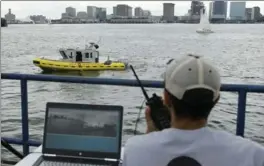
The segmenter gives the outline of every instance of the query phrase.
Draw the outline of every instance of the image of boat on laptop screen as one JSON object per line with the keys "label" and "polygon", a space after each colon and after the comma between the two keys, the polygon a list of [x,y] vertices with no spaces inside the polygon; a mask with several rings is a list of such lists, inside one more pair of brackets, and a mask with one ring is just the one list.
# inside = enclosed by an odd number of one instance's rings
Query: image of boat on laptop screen
{"label": "image of boat on laptop screen", "polygon": [[49,108],[48,118],[47,122],[46,131],[46,147],[54,149],[62,149],[77,150],[86,151],[109,152],[118,152],[118,144],[121,131],[119,131],[120,120],[120,116],[118,111],[110,110],[103,110],[71,109]]}

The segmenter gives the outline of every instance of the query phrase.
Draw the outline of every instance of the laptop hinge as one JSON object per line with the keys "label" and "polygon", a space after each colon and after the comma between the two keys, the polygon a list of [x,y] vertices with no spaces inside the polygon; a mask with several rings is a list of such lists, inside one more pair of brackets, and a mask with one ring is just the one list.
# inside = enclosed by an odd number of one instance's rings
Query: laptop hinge
{"label": "laptop hinge", "polygon": [[48,157],[69,157],[67,158],[72,157],[86,159],[94,159],[98,160],[113,161],[120,161],[118,159],[108,158],[93,158],[85,157],[69,156],[63,155],[49,154],[43,154],[43,156]]}
{"label": "laptop hinge", "polygon": [[43,154],[43,156],[48,157],[56,157],[58,155],[54,154]]}
{"label": "laptop hinge", "polygon": [[106,158],[103,159],[106,161],[120,161],[118,159]]}

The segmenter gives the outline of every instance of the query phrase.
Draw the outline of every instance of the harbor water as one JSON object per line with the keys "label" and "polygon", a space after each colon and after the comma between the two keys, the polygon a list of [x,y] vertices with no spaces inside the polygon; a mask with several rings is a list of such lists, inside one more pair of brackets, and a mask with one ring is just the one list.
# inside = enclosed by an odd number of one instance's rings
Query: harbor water
{"label": "harbor water", "polygon": [[[203,35],[195,33],[198,25],[192,24],[92,24],[66,25],[36,25],[11,25],[7,28],[1,28],[1,72],[38,74],[42,71],[33,65],[32,59],[36,57],[43,57],[56,59],[61,58],[57,50],[61,47],[83,48],[86,42],[92,41],[97,42],[100,37],[99,46],[100,54],[105,60],[107,56],[113,59],[122,59],[133,65],[141,79],[162,80],[162,75],[165,69],[167,61],[172,58],[176,59],[185,54],[194,53],[203,56],[214,63],[220,71],[223,83],[240,84],[264,84],[264,24],[254,24],[212,25],[215,34]],[[30,139],[42,141],[45,107],[46,102],[67,102],[97,104],[111,104],[124,106],[124,112],[123,143],[132,136],[139,109],[144,99],[141,90],[135,87],[125,87],[101,85],[87,85],[63,83],[35,82],[31,81],[28,84],[28,99]],[[21,138],[21,104],[20,81],[1,80],[1,102],[2,136],[8,137]],[[214,128],[231,132],[235,134],[237,103],[238,97],[236,93],[222,92],[220,101],[213,111],[209,119],[209,125]],[[264,94],[248,94],[245,136],[264,145]],[[128,69],[127,71],[110,71],[87,73],[81,77],[98,77],[134,79],[133,73]],[[142,112],[138,130],[139,134],[144,133],[145,129],[144,115]],[[162,94],[162,89],[148,89],[149,94],[155,92]],[[12,155],[5,151],[4,156]]]}

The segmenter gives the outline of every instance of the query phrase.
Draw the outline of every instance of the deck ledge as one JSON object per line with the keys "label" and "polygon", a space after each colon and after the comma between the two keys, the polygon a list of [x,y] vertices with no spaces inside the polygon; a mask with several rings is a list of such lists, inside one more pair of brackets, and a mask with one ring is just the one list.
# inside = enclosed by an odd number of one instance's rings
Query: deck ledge
{"label": "deck ledge", "polygon": [[[14,166],[34,166],[35,164],[42,155],[42,145],[40,146],[33,151],[33,152],[28,155]],[[121,160],[123,157],[123,153],[124,149],[122,146],[121,153]]]}

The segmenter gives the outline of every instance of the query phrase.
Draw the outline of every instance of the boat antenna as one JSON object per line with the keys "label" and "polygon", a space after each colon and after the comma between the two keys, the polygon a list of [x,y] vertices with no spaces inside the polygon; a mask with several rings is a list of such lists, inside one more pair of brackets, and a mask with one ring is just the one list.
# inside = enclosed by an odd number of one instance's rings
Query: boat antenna
{"label": "boat antenna", "polygon": [[86,43],[86,38],[84,38],[84,43],[85,49],[88,49],[88,45]]}
{"label": "boat antenna", "polygon": [[96,44],[99,44],[100,40],[101,42],[101,37],[100,35],[98,42],[97,40]]}

